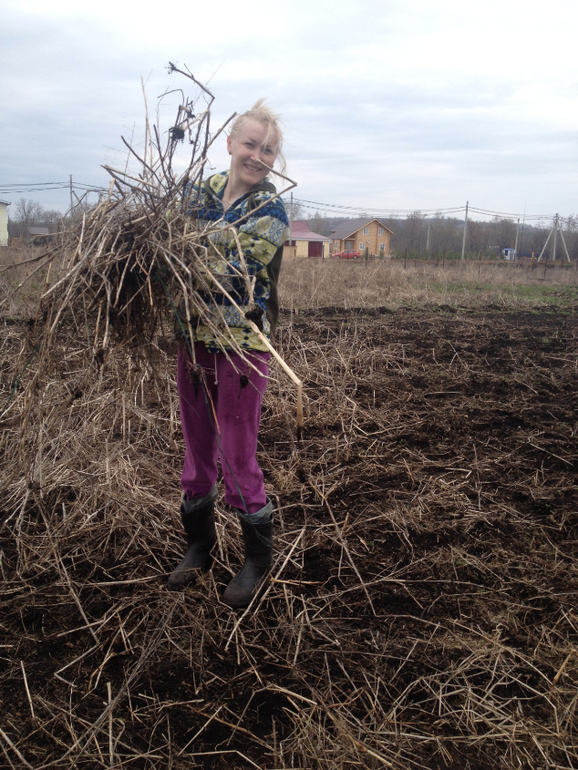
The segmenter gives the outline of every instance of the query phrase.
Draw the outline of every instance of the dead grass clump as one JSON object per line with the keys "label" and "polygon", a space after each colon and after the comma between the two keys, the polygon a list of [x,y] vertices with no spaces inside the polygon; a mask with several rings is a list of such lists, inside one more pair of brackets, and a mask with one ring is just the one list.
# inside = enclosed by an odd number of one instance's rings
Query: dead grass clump
{"label": "dead grass clump", "polygon": [[5,319],[25,319],[34,316],[38,303],[39,297],[46,286],[46,281],[48,274],[48,267],[43,263],[38,265],[39,256],[42,252],[36,247],[22,245],[17,247],[0,247],[0,311]]}

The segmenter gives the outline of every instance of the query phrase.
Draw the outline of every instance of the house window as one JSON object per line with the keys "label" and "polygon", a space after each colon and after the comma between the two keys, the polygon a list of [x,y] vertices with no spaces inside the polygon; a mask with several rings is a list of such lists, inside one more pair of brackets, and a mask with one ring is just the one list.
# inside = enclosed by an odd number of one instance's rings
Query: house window
{"label": "house window", "polygon": [[383,228],[378,228],[378,236],[383,236],[384,232]]}
{"label": "house window", "polygon": [[365,242],[360,242],[359,245],[359,249],[361,250],[365,249]]}
{"label": "house window", "polygon": [[364,227],[363,229],[363,233],[364,235],[368,235],[369,233],[369,229],[368,227]]}
{"label": "house window", "polygon": [[285,241],[284,245],[290,247],[295,247],[296,245],[296,241],[294,240],[289,240]]}
{"label": "house window", "polygon": [[380,252],[384,252],[385,250],[385,243],[381,243],[380,242],[379,247]]}

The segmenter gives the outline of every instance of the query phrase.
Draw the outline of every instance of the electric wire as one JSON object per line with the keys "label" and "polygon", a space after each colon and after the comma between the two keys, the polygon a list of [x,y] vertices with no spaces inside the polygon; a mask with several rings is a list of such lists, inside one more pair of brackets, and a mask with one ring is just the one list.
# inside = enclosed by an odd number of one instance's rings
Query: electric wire
{"label": "electric wire", "polygon": [[[423,217],[442,217],[465,212],[466,206],[462,205],[443,208],[423,208],[415,207],[399,208],[352,206],[316,201],[300,198],[293,198],[293,203],[305,209],[337,215],[349,216],[353,215],[362,218],[370,213],[380,215],[385,218],[395,218],[416,215]],[[67,190],[99,193],[108,191],[106,187],[81,182],[59,181],[57,182],[13,183],[0,184],[0,193],[5,195],[63,190]],[[518,218],[525,221],[551,221],[555,215],[551,214],[523,214],[499,211],[468,205],[468,212],[488,216],[503,218]],[[285,199],[286,205],[290,201]]]}
{"label": "electric wire", "polygon": [[0,194],[8,195],[26,193],[48,192],[60,190],[75,190],[87,192],[106,192],[106,188],[100,185],[94,185],[81,182],[66,182],[61,182],[18,183],[10,184],[0,184]]}
{"label": "electric wire", "polygon": [[[368,217],[371,211],[372,215],[380,214],[385,218],[409,217],[415,215],[425,218],[436,217],[445,217],[452,214],[466,213],[466,205],[445,208],[425,209],[416,208],[394,209],[383,207],[356,207],[337,204],[325,203],[299,198],[293,198],[293,203],[307,210],[329,213],[337,215],[341,213],[345,216],[355,214],[359,218]],[[518,213],[498,211],[485,208],[468,205],[468,213],[473,213],[505,219],[518,218],[525,221],[551,221],[555,215],[543,214],[523,215]],[[291,202],[284,198],[285,205]]]}

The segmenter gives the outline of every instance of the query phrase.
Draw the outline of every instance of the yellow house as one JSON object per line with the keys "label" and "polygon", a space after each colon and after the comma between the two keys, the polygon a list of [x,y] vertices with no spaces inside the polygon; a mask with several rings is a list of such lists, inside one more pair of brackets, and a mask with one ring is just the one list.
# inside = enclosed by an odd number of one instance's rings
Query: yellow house
{"label": "yellow house", "polygon": [[387,257],[390,253],[390,238],[393,232],[383,223],[377,219],[352,219],[339,224],[331,234],[332,245],[331,252],[335,253],[343,251],[358,251],[363,254],[367,248],[369,255]]}
{"label": "yellow house", "polygon": [[292,256],[307,258],[324,258],[329,257],[331,238],[313,232],[304,221],[295,221],[291,223],[291,232],[290,239],[285,241],[283,257]]}
{"label": "yellow house", "polygon": [[12,204],[8,202],[2,201],[0,199],[0,246],[6,246],[8,243],[8,221],[7,206]]}

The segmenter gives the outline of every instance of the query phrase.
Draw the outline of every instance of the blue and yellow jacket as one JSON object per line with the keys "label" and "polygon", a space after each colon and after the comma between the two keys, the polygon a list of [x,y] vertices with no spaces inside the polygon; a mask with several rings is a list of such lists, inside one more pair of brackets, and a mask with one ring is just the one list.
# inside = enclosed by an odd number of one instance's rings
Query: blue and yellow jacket
{"label": "blue and yellow jacket", "polygon": [[[227,297],[216,288],[210,295],[200,287],[199,294],[207,305],[207,311],[217,326],[221,325],[219,312],[213,305],[217,304],[235,342],[242,349],[264,351],[268,349],[246,322],[245,313],[251,309],[250,316],[268,339],[278,320],[277,282],[281,264],[283,245],[289,234],[288,219],[281,198],[274,198],[276,189],[267,179],[236,200],[225,213],[222,199],[230,172],[226,171],[212,176],[203,182],[200,189],[193,187],[189,194],[189,212],[202,232],[207,230],[208,266],[207,279],[209,286],[211,273],[235,301],[241,310],[236,309]],[[217,339],[201,319],[193,330],[194,340],[203,342],[209,351],[214,352],[235,347],[225,333]],[[252,307],[243,274],[244,268],[239,254],[238,243],[241,248],[249,277],[253,286],[253,302]]]}

